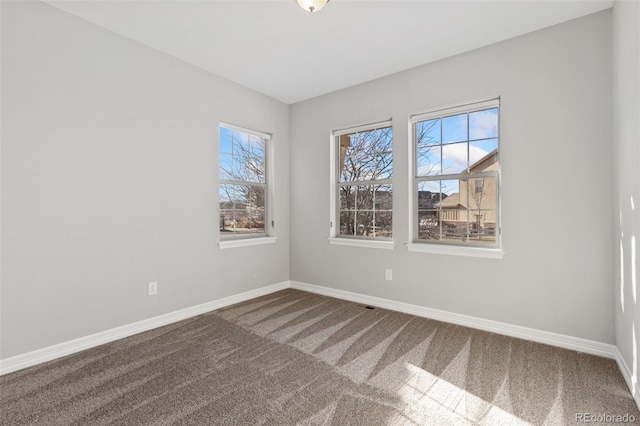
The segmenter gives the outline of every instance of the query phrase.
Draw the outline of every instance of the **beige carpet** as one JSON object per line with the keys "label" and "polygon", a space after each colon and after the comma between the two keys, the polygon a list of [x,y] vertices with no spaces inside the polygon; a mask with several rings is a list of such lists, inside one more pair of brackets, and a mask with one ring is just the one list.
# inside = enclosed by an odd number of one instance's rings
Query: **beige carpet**
{"label": "beige carpet", "polygon": [[210,425],[397,425],[463,425],[576,424],[576,413],[640,416],[614,361],[593,356],[377,308],[371,309],[349,302],[294,290],[286,290],[124,339],[54,361],[0,377],[0,420],[2,425],[167,425],[171,424]]}

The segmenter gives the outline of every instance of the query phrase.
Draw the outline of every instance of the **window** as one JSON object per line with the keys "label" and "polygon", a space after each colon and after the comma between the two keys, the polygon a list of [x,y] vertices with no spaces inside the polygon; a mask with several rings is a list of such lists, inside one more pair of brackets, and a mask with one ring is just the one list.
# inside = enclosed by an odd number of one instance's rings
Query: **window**
{"label": "window", "polygon": [[417,243],[432,243],[500,249],[499,202],[499,100],[496,99],[418,115],[411,117],[413,137],[413,189],[412,240]]}
{"label": "window", "polygon": [[333,164],[332,225],[331,237],[367,240],[392,240],[392,209],[393,201],[392,178],[393,173],[392,152],[393,133],[390,120],[383,122],[334,132],[332,139]]}
{"label": "window", "polygon": [[227,124],[221,123],[219,129],[219,177],[220,233],[221,239],[230,239],[266,236],[268,191],[267,173],[267,144],[270,139],[269,135]]}
{"label": "window", "polygon": [[482,179],[477,179],[475,182],[475,193],[481,193],[483,192],[484,184],[484,180]]}

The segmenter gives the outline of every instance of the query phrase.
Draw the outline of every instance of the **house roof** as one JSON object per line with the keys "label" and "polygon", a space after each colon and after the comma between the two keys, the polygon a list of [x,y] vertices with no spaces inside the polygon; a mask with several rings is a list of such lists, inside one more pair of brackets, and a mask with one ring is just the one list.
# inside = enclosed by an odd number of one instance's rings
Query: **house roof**
{"label": "house roof", "polygon": [[[441,206],[446,208],[459,207],[468,207],[462,201],[459,193],[453,193],[439,202],[434,204],[437,206]],[[492,160],[483,169],[485,169],[497,161],[495,154],[499,153],[497,148],[487,154],[483,157],[470,166],[469,170],[473,170],[489,160]]]}
{"label": "house roof", "polygon": [[483,168],[483,170],[490,166],[492,164],[496,162],[497,162],[497,154],[500,148],[496,148],[496,149],[490,152],[483,157],[478,160],[471,165],[470,164],[469,170],[473,170],[479,168],[481,165],[489,160],[493,160]]}
{"label": "house roof", "polygon": [[465,205],[461,203],[460,198],[460,194],[458,193],[453,193],[439,202],[435,204],[436,206],[449,207],[457,207],[459,206],[466,207]]}

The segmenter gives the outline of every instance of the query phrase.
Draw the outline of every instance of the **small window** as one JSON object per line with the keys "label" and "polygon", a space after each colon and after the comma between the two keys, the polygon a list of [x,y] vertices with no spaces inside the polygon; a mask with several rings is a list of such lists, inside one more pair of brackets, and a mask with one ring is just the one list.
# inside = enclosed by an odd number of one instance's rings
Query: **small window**
{"label": "small window", "polygon": [[413,135],[412,148],[414,157],[413,166],[413,191],[414,205],[412,209],[412,240],[417,243],[440,243],[473,247],[499,248],[499,183],[500,179],[499,146],[499,99],[416,115],[411,118]]}
{"label": "small window", "polygon": [[219,203],[220,211],[219,226],[221,239],[228,239],[266,236],[268,186],[267,177],[267,144],[270,139],[269,135],[231,125],[221,123],[219,130]]}
{"label": "small window", "polygon": [[393,232],[392,228],[393,192],[392,180],[393,170],[393,133],[390,121],[333,132],[333,140],[335,156],[334,183],[334,194],[332,204],[332,237],[391,240]]}

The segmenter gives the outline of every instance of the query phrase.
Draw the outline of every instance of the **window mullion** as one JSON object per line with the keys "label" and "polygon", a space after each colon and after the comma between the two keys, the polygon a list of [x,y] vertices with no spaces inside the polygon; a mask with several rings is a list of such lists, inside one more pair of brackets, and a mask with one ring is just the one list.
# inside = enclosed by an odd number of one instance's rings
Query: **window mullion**
{"label": "window mullion", "polygon": [[360,186],[383,185],[388,185],[392,184],[392,179],[383,179],[379,180],[375,180],[357,181],[346,181],[338,182],[338,185],[345,186]]}
{"label": "window mullion", "polygon": [[498,171],[489,171],[487,172],[478,172],[468,173],[452,174],[448,174],[425,176],[417,177],[414,179],[418,182],[432,181],[447,180],[466,180],[478,177],[498,177]]}
{"label": "window mullion", "polygon": [[236,180],[220,179],[220,184],[234,185],[241,186],[254,186],[264,188],[266,188],[268,184],[261,182],[244,181]]}

